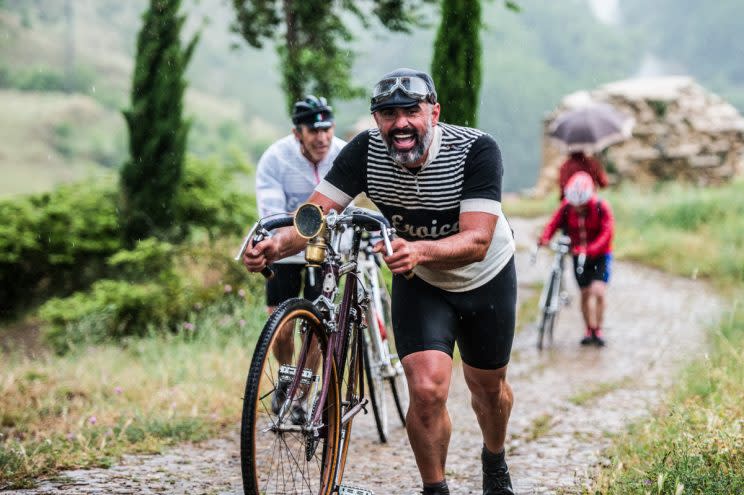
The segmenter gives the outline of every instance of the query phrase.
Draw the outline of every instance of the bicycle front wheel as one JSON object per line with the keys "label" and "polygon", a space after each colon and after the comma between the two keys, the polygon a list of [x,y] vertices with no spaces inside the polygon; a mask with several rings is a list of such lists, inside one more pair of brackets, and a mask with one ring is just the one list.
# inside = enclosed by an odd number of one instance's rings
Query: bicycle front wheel
{"label": "bicycle front wheel", "polygon": [[328,495],[333,491],[340,439],[341,407],[337,370],[333,359],[327,360],[327,338],[320,316],[310,302],[296,297],[280,305],[266,323],[255,348],[246,384],[241,427],[241,465],[245,495],[293,494]]}
{"label": "bicycle front wheel", "polygon": [[540,310],[541,317],[538,326],[537,348],[542,350],[544,343],[545,333],[549,334],[549,338],[552,343],[552,332],[557,310],[554,306],[553,301],[557,295],[558,287],[556,275],[552,273],[546,289],[545,287],[541,300],[542,304]]}

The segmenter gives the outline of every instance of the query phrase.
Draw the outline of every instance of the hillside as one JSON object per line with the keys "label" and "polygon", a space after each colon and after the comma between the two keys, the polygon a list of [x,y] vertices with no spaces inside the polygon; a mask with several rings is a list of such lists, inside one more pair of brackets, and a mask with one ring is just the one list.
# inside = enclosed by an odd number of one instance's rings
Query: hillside
{"label": "hillside", "polygon": [[[669,37],[684,19],[666,14],[675,4],[666,0],[650,7],[635,1],[619,4],[619,20],[597,19],[585,0],[567,0],[560,2],[521,2],[520,14],[504,9],[502,2],[484,2],[483,73],[479,127],[494,135],[501,145],[505,166],[504,188],[513,191],[533,186],[540,161],[541,119],[566,93],[629,77],[647,68],[643,61],[652,56],[661,56],[662,66],[654,69],[678,71],[685,66],[705,86],[719,92],[742,108],[741,58],[729,44],[697,45],[685,42],[675,51]],[[65,73],[73,73],[71,91],[91,97],[110,113],[110,141],[119,145],[107,147],[107,162],[96,161],[102,165],[118,164],[125,158],[119,111],[127,105],[136,36],[147,0],[77,0],[67,12],[59,0],[5,0],[0,3],[0,88],[57,90],[66,83]],[[254,160],[270,140],[284,133],[289,128],[274,47],[256,51],[229,30],[235,19],[230,2],[218,0],[183,0],[183,10],[187,15],[185,38],[200,30],[201,38],[187,74],[190,84],[187,112],[194,120],[189,146],[191,152],[201,155],[217,154],[225,157],[236,150]],[[355,84],[367,89],[380,74],[399,66],[430,67],[432,44],[439,21],[438,9],[430,4],[417,14],[425,25],[409,34],[390,34],[374,23],[368,30],[352,18],[348,23],[356,39],[347,46],[358,55],[352,72]],[[729,0],[705,7],[702,16],[712,22],[685,24],[688,39],[709,39],[716,31],[715,19],[733,19],[744,10],[739,2]],[[345,136],[358,121],[368,115],[368,101],[364,98],[348,102],[332,101],[337,111],[338,134]],[[71,170],[84,169],[89,156],[59,158]],[[42,164],[9,163],[0,157],[0,171],[13,171],[16,167],[43,168]],[[54,155],[54,148],[43,141],[32,146],[52,150],[45,155]],[[5,188],[0,195],[29,190]],[[7,120],[4,125],[23,126],[22,122]],[[94,144],[84,143],[79,149],[92,149]],[[27,145],[3,139],[14,147]],[[729,34],[732,24],[720,23]],[[12,157],[25,154],[13,150]],[[73,122],[56,122],[53,127]]]}
{"label": "hillside", "polygon": [[0,197],[17,192],[38,192],[48,190],[57,184],[93,174],[111,173],[112,168],[117,166],[124,155],[124,121],[121,117],[89,96],[56,92],[22,92],[14,90],[0,90],[0,138],[6,144],[0,152]]}
{"label": "hillside", "polygon": [[[117,168],[127,157],[127,131],[120,111],[127,106],[136,33],[140,13],[146,3],[142,1],[124,3],[75,1],[74,56],[74,76],[72,91],[65,87],[65,64],[70,58],[66,46],[66,32],[60,11],[41,9],[57,2],[36,2],[9,11],[0,9],[0,34],[5,42],[0,43],[0,108],[5,109],[0,115],[0,141],[7,143],[0,155],[0,174],[7,179],[0,182],[0,197],[47,190],[57,184],[97,174],[106,174]],[[216,90],[221,77],[212,77],[204,89],[192,84],[186,93],[185,112],[192,122],[188,151],[201,156],[216,155],[225,157],[237,154],[254,159],[274,139],[285,130],[269,123],[255,112],[247,112],[242,102]],[[110,29],[101,19],[110,16],[116,18],[118,28]],[[207,81],[214,72],[202,68],[203,79]],[[209,46],[210,37],[204,36],[199,49]]]}

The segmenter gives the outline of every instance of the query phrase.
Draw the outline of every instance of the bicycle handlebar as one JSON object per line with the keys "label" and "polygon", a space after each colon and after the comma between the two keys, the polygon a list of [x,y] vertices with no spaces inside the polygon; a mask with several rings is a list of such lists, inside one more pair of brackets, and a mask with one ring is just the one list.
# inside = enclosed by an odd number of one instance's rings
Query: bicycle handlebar
{"label": "bicycle handlebar", "polygon": [[[245,237],[237,253],[234,258],[235,261],[240,261],[251,243],[255,246],[265,239],[272,230],[283,227],[289,226],[293,224],[293,216],[289,215],[284,215],[277,218],[263,219],[255,223],[249,232]],[[268,280],[274,277],[274,272],[268,265],[261,270],[261,274]]]}
{"label": "bicycle handlebar", "polygon": [[[390,236],[394,233],[387,219],[377,212],[359,207],[353,207],[339,214],[331,215],[333,224],[348,224],[360,227],[368,231],[380,230],[386,253],[389,257],[393,252],[390,240]],[[269,236],[270,232],[278,228],[292,226],[294,222],[294,214],[286,214],[273,218],[264,218],[256,222],[245,237],[234,259],[239,262],[250,245],[255,246]],[[261,274],[267,279],[273,278],[274,272],[270,267],[266,266],[261,270]],[[413,277],[413,273],[406,273],[407,278]]]}

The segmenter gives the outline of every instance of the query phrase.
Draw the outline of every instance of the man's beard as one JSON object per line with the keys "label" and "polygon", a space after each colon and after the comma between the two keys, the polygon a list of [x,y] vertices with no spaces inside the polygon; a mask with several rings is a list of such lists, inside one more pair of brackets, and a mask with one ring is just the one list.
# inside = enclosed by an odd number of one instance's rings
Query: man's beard
{"label": "man's beard", "polygon": [[[420,160],[428,149],[433,140],[434,134],[434,127],[430,119],[427,119],[425,132],[422,137],[415,128],[411,128],[397,129],[389,135],[382,133],[381,134],[389,156],[396,162],[404,166],[414,164]],[[416,139],[416,143],[413,148],[407,151],[398,151],[393,144],[392,135],[399,133],[413,133]]]}

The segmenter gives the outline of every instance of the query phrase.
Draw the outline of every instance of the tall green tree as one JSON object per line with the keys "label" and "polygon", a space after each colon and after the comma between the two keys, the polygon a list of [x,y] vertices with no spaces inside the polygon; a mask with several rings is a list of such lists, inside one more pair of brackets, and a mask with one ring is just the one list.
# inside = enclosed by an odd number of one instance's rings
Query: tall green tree
{"label": "tall green tree", "polygon": [[[442,105],[441,119],[447,123],[470,126],[476,126],[482,74],[480,32],[482,25],[481,0],[441,0],[441,21],[435,41],[432,63],[432,75],[437,87],[438,98]],[[503,3],[509,10],[518,11],[519,7],[516,2],[508,0]]]}
{"label": "tall green tree", "polygon": [[183,117],[183,95],[187,84],[184,78],[184,73],[198,41],[198,34],[185,46],[181,46],[180,35],[186,17],[178,14],[181,0],[151,0],[149,9],[143,14],[143,26],[138,36],[136,61],[131,92],[131,108],[123,112],[129,129],[130,158],[121,170],[121,188],[122,196],[121,213],[124,238],[129,245],[140,239],[153,236],[163,239],[172,239],[178,230],[174,224],[174,197],[181,179],[189,124]]}
{"label": "tall green tree", "polygon": [[237,20],[234,27],[252,47],[262,48],[267,41],[275,41],[280,56],[283,86],[288,109],[306,93],[315,93],[331,99],[347,99],[364,94],[363,90],[352,84],[350,74],[354,55],[348,45],[354,37],[344,22],[347,12],[356,16],[366,29],[370,26],[369,18],[377,18],[384,27],[392,31],[408,32],[421,19],[421,7],[426,3],[432,3],[436,0],[371,0],[371,12],[359,8],[356,2],[348,0],[233,0]]}
{"label": "tall green tree", "polygon": [[480,0],[441,0],[442,18],[436,38],[432,66],[432,76],[436,82],[438,97],[442,105],[441,119],[447,123],[471,126],[476,125],[478,99],[481,82],[481,45],[480,40],[481,18],[481,9]]}

